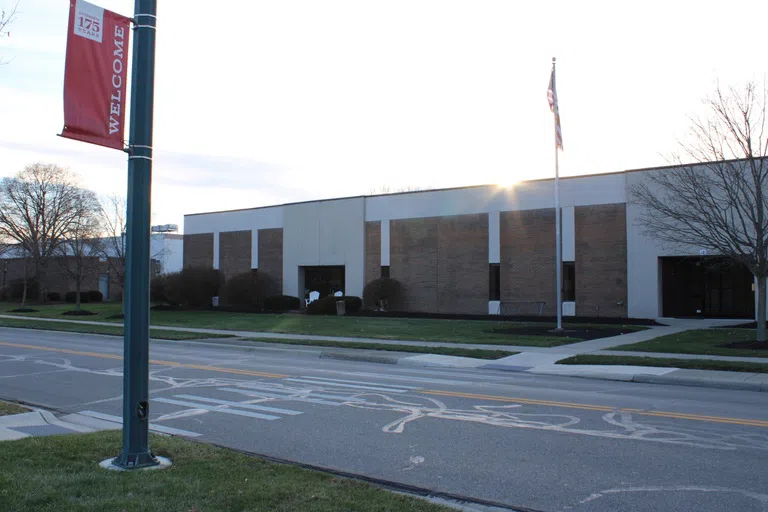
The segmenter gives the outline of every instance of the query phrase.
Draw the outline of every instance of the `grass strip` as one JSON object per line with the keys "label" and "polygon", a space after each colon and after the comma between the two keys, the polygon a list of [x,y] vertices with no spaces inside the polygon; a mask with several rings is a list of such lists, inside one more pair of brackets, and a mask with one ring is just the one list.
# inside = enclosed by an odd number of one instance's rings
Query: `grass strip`
{"label": "grass strip", "polygon": [[[301,314],[272,314],[238,313],[223,311],[181,311],[151,310],[151,324],[155,326],[181,327],[295,334],[336,336],[398,340],[429,341],[452,343],[510,345],[550,347],[582,341],[577,337],[566,337],[543,334],[501,333],[492,331],[499,329],[549,325],[537,323],[485,320],[441,319],[338,316],[317,316]],[[10,311],[20,306],[16,303],[5,303],[4,313],[22,317],[62,318],[61,314],[73,308],[72,304],[31,305],[37,312],[25,313],[14,313]],[[93,320],[122,323],[108,317],[120,313],[120,303],[85,304],[83,308],[98,314],[87,318]],[[597,329],[617,327],[597,325],[592,327]],[[641,328],[632,326],[626,330]]]}
{"label": "grass strip", "polygon": [[447,512],[451,509],[429,503],[424,500],[387,491],[367,484],[285,464],[277,464],[229,450],[178,438],[153,436],[150,444],[155,454],[171,458],[174,466],[164,471],[113,472],[100,469],[97,462],[117,454],[121,445],[121,434],[118,430],[91,434],[38,437],[4,442],[0,455],[0,505],[3,510],[47,512],[89,512],[139,510],[144,512],[229,510],[268,511],[329,511],[352,510],[366,512],[392,511]]}
{"label": "grass strip", "polygon": [[718,355],[745,357],[768,357],[768,350],[737,348],[731,348],[722,346],[731,343],[755,341],[756,335],[755,329],[713,328],[711,329],[699,329],[663,336],[642,342],[616,347],[611,350],[674,353],[683,354]]}
{"label": "grass strip", "polygon": [[[7,327],[83,333],[94,334],[119,336],[123,335],[123,326],[107,326],[95,325],[72,322],[53,322],[37,320],[0,318],[0,327]],[[230,338],[235,336],[231,335],[200,333],[159,329],[150,329],[150,336],[155,339],[176,340],[188,340],[218,338]]]}
{"label": "grass strip", "polygon": [[246,341],[280,344],[311,346],[388,351],[456,356],[493,360],[517,354],[519,352],[498,350],[474,349],[455,347],[437,347],[387,344],[356,342],[347,342],[323,340],[285,339],[263,338],[245,338]]}
{"label": "grass strip", "polygon": [[19,414],[23,413],[30,412],[30,410],[17,404],[8,402],[0,401],[0,416]]}
{"label": "grass strip", "polygon": [[579,355],[558,361],[557,364],[578,365],[629,365],[636,366],[669,367],[684,369],[694,369],[758,373],[768,373],[768,364],[744,362],[737,362],[702,359],[689,360],[685,359],[630,356],[589,355]]}

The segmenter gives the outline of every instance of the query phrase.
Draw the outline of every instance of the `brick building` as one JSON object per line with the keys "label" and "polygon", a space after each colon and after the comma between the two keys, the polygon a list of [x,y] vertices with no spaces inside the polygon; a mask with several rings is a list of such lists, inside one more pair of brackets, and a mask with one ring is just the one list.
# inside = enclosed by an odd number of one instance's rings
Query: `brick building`
{"label": "brick building", "polygon": [[[105,300],[121,300],[123,289],[121,279],[123,272],[122,259],[116,255],[124,254],[124,250],[119,250],[115,244],[124,242],[118,241],[113,243],[110,239],[103,239],[109,242],[103,244],[105,253],[100,256],[83,257],[83,273],[84,279],[81,285],[82,292],[97,290],[101,292]],[[169,233],[151,233],[150,240],[151,269],[154,275],[165,274],[181,270],[183,258],[183,243],[181,235]],[[44,279],[46,291],[59,293],[63,298],[67,292],[75,291],[76,285],[72,275],[75,271],[75,261],[73,257],[55,256],[50,259]],[[21,255],[20,250],[15,247],[11,247],[0,256],[0,289],[8,291],[13,284],[22,281],[25,271],[28,279],[36,278],[30,261],[25,262]],[[65,271],[68,265],[70,272]]]}
{"label": "brick building", "polygon": [[[552,179],[523,182],[511,187],[481,186],[333,199],[239,210],[186,215],[184,223],[184,265],[218,268],[227,276],[255,269],[270,276],[284,294],[304,297],[311,288],[328,294],[338,290],[360,297],[366,283],[382,275],[398,279],[405,287],[405,310],[444,313],[494,314],[501,312],[555,315],[555,215]],[[563,255],[563,315],[646,318],[699,315],[753,317],[755,309],[751,275],[742,267],[721,264],[722,259],[697,250],[664,247],[644,234],[637,221],[642,211],[628,200],[630,187],[656,168],[607,174],[564,178],[560,179]]]}

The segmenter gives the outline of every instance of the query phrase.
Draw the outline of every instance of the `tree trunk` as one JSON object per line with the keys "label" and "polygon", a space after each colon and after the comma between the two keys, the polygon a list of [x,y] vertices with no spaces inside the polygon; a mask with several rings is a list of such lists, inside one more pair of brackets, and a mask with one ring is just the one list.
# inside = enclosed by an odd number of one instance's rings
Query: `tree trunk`
{"label": "tree trunk", "polygon": [[27,278],[26,265],[24,266],[23,287],[22,296],[21,309],[24,309],[25,307],[26,302],[27,298],[27,285],[28,287]]}
{"label": "tree trunk", "polygon": [[766,342],[767,338],[766,331],[766,276],[761,276],[757,278],[758,284],[757,288],[758,292],[757,309],[757,335],[756,340],[759,342]]}
{"label": "tree trunk", "polygon": [[78,278],[76,281],[76,302],[75,309],[78,313],[81,309],[81,299],[80,295],[81,289],[81,282]]}

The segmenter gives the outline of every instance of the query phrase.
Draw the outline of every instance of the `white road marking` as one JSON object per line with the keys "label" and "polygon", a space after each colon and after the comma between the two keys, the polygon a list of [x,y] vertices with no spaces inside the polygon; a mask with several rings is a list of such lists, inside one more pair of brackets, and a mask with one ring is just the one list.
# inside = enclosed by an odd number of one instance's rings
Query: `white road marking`
{"label": "white road marking", "polygon": [[294,382],[298,382],[308,384],[321,385],[331,387],[339,387],[374,391],[398,393],[405,393],[409,391],[406,389],[397,389],[389,387],[382,387],[351,384],[347,384],[331,382],[321,382],[305,379],[287,378],[283,380]]}
{"label": "white road marking", "polygon": [[303,412],[293,410],[264,406],[253,404],[248,404],[237,402],[190,395],[173,395],[177,398],[193,400],[212,403],[222,405],[226,405],[251,410],[256,410],[286,415],[299,415]]}
{"label": "white road marking", "polygon": [[311,393],[311,397],[315,397],[332,399],[336,399],[344,401],[357,400],[362,400],[352,395],[341,395],[321,393],[316,393],[310,388],[295,389],[285,388],[280,388],[269,385],[265,385],[261,386],[249,383],[247,384],[242,384],[241,387],[256,390],[262,390],[271,393],[284,393],[287,395],[295,395],[299,394],[304,395]]}
{"label": "white road marking", "polygon": [[[379,385],[379,383],[374,383],[367,381],[360,381],[340,379],[332,379],[310,376],[301,376],[302,378],[307,379],[311,379],[317,381],[322,381],[334,383],[363,384],[361,385]],[[396,388],[411,389],[418,389],[420,388],[412,386],[394,385],[384,384],[382,385]]]}
{"label": "white road marking", "polygon": [[276,420],[281,417],[234,409],[227,409],[220,406],[215,406],[186,401],[163,398],[154,398],[153,401],[169,404],[176,405],[198,409],[208,410],[213,412],[217,412],[266,420]]}
{"label": "white road marking", "polygon": [[225,391],[237,393],[252,397],[263,397],[286,400],[311,403],[323,405],[338,406],[345,405],[341,402],[335,402],[326,400],[307,398],[300,396],[292,396],[282,395],[270,392],[262,391],[254,389],[252,390],[229,388],[217,388],[221,391]]}
{"label": "white road marking", "polygon": [[[150,423],[149,430],[166,434],[183,436],[188,437],[197,437],[202,435],[202,434],[185,430]],[[122,417],[101,413],[94,411],[80,411],[78,414],[94,418],[117,423],[122,425]]]}

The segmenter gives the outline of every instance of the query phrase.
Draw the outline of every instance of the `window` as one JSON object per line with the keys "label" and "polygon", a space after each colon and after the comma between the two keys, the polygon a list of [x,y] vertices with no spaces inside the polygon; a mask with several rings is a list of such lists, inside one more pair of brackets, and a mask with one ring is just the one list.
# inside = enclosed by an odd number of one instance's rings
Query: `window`
{"label": "window", "polygon": [[562,301],[569,302],[575,301],[575,262],[563,262],[563,286]]}
{"label": "window", "polygon": [[489,265],[489,301],[500,301],[500,264],[493,263]]}
{"label": "window", "polygon": [[390,276],[390,267],[388,266],[381,266],[381,278],[389,278]]}

